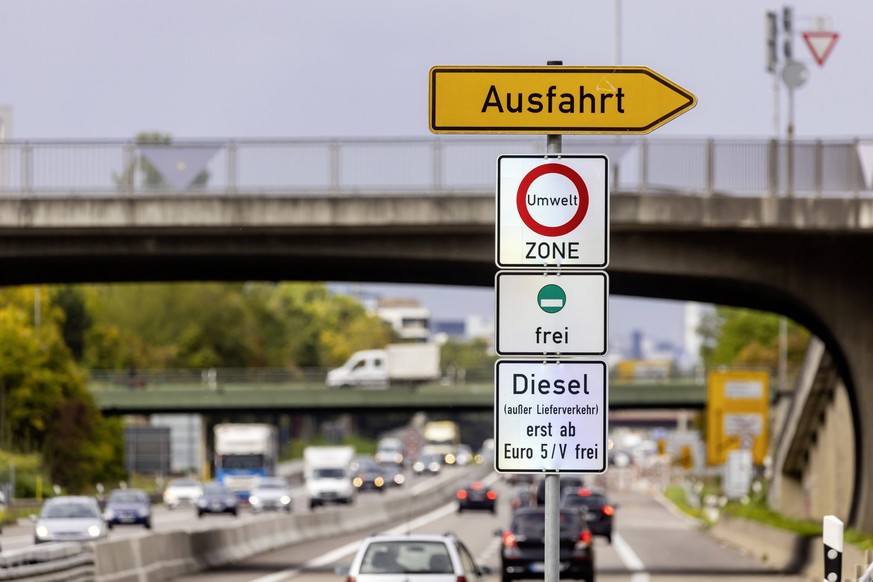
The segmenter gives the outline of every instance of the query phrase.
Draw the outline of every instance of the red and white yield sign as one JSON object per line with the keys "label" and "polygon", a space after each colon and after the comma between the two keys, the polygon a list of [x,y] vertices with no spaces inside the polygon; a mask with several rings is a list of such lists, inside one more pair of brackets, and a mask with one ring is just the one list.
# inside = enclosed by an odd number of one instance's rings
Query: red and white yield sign
{"label": "red and white yield sign", "polygon": [[503,155],[498,157],[496,237],[496,263],[498,267],[525,267],[534,268],[555,267],[605,268],[608,263],[609,216],[608,209],[608,158],[602,155],[550,154],[546,155]]}

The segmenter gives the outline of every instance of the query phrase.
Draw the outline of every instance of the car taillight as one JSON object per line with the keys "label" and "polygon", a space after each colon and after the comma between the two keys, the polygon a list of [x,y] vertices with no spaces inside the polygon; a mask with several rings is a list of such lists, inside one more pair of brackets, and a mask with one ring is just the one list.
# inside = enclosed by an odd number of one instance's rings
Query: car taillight
{"label": "car taillight", "polygon": [[576,551],[587,549],[590,545],[592,541],[592,534],[589,530],[585,530],[581,532],[578,540],[575,545],[575,549]]}
{"label": "car taillight", "polygon": [[502,538],[503,546],[503,553],[505,557],[512,558],[519,557],[521,553],[514,535],[511,531],[505,531]]}
{"label": "car taillight", "polygon": [[473,482],[471,486],[472,489],[475,490],[479,490],[483,488],[483,485],[479,482]]}
{"label": "car taillight", "polygon": [[459,499],[465,499],[467,498],[467,494],[466,490],[458,490],[455,496]]}
{"label": "car taillight", "polygon": [[582,488],[578,489],[577,494],[580,496],[586,497],[591,495],[591,493],[590,489],[586,488]]}
{"label": "car taillight", "polygon": [[464,576],[458,576],[456,580],[456,582],[467,582],[467,578]]}
{"label": "car taillight", "polygon": [[492,490],[489,490],[486,494],[487,499],[491,500],[492,501],[496,500],[497,496],[496,492]]}
{"label": "car taillight", "polygon": [[346,579],[346,582],[356,582],[356,578],[352,576],[348,576]]}
{"label": "car taillight", "polygon": [[502,540],[504,547],[513,547],[517,546],[516,538],[512,532],[506,531],[503,535]]}
{"label": "car taillight", "polygon": [[614,508],[610,505],[607,504],[602,507],[602,511],[603,515],[610,517],[613,516],[614,512]]}

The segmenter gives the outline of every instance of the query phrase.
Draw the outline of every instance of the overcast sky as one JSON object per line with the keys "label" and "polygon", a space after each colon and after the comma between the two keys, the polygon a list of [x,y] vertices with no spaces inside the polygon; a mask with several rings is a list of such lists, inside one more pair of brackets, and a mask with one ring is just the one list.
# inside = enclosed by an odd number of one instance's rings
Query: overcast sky
{"label": "overcast sky", "polygon": [[[15,139],[129,138],[145,130],[171,133],[175,138],[318,137],[384,137],[427,136],[427,72],[433,65],[539,65],[562,59],[567,66],[616,64],[648,66],[698,96],[698,106],[655,132],[652,136],[768,137],[785,128],[785,89],[781,91],[780,120],[776,123],[772,77],[764,70],[764,16],[766,9],[781,11],[783,4],[751,1],[705,2],[698,0],[621,0],[621,26],[615,27],[615,1],[421,0],[342,0],[318,2],[287,0],[4,0],[0,5],[0,102],[13,108]],[[873,84],[867,61],[873,52],[873,2],[866,0],[795,1],[794,56],[810,68],[809,83],[797,90],[795,122],[799,137],[873,137],[873,116],[869,113]],[[841,36],[824,67],[817,66],[799,34],[816,28],[819,16]],[[613,332],[634,323],[612,312]],[[475,301],[489,303],[488,290],[475,293]],[[663,301],[651,304],[666,313]]]}

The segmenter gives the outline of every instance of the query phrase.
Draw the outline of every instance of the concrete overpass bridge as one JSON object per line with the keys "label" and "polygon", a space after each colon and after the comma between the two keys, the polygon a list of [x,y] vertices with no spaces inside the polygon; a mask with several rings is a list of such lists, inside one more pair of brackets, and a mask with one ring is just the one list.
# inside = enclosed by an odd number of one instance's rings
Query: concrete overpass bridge
{"label": "concrete overpass bridge", "polygon": [[[504,139],[199,142],[173,144],[8,142],[0,146],[0,284],[172,280],[314,280],[403,282],[492,286],[494,273],[494,172],[497,154],[545,152],[545,139]],[[593,140],[565,138],[563,151],[607,153],[612,162],[610,286],[612,293],[737,305],[783,313],[810,328],[824,343],[837,374],[846,386],[854,429],[853,501],[847,517],[852,525],[873,532],[873,459],[873,427],[861,420],[873,416],[873,303],[868,299],[873,277],[873,202],[864,172],[863,147],[857,141],[799,142],[627,139]]]}
{"label": "concrete overpass bridge", "polygon": [[[206,370],[139,371],[133,383],[126,371],[93,371],[89,376],[88,386],[104,414],[204,413],[210,412],[239,414],[272,412],[289,414],[345,412],[349,410],[372,412],[400,411],[417,412],[492,412],[494,407],[494,387],[492,370],[469,374],[473,379],[462,384],[429,384],[418,387],[393,387],[388,389],[346,390],[326,388],[325,380],[326,369],[310,369],[291,372],[278,369],[218,369],[211,380]],[[703,377],[678,377],[662,380],[640,381],[610,381],[610,419],[631,419],[637,423],[671,419],[674,425],[676,416],[644,414],[629,415],[619,411],[703,410],[706,404],[706,385]]]}

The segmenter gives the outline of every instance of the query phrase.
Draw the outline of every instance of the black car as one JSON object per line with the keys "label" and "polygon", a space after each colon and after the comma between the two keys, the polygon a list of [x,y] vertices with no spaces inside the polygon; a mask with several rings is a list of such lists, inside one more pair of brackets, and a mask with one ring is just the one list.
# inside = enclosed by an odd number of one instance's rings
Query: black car
{"label": "black car", "polygon": [[375,491],[384,492],[386,484],[383,470],[373,459],[360,459],[355,463],[356,467],[353,467],[352,478],[352,485],[359,491],[365,491],[370,490]]}
{"label": "black car", "polygon": [[[559,478],[559,488],[562,492],[565,488],[572,487],[582,487],[585,485],[581,477],[562,475]],[[545,479],[540,479],[537,484],[536,494],[537,504],[543,506],[545,505]]]}
{"label": "black car", "polygon": [[587,522],[592,534],[606,537],[607,541],[611,543],[613,526],[613,520],[615,513],[615,506],[610,504],[604,492],[584,487],[579,488],[571,488],[563,491],[559,507],[579,510],[583,513],[583,517]]}
{"label": "black car", "polygon": [[396,463],[392,461],[385,461],[383,462],[379,462],[379,466],[382,470],[386,486],[401,486],[406,482],[405,468],[402,463]]}
{"label": "black car", "polygon": [[202,517],[205,513],[216,513],[220,514],[227,513],[236,516],[238,512],[238,506],[239,500],[235,492],[220,482],[214,481],[205,484],[203,488],[203,494],[197,501],[197,507],[198,517]]}
{"label": "black car", "polygon": [[[501,568],[503,582],[507,582],[514,579],[533,578],[543,578],[545,569],[545,507],[520,508],[514,513],[508,530],[502,532]],[[592,582],[594,578],[594,554],[591,533],[579,512],[571,509],[560,509],[559,553],[560,579],[572,578]]]}
{"label": "black car", "polygon": [[534,507],[537,505],[535,495],[530,486],[523,486],[516,488],[510,500],[510,505],[513,511],[523,507]]}
{"label": "black car", "polygon": [[145,491],[137,489],[116,489],[111,492],[107,500],[104,511],[104,518],[109,528],[118,525],[126,524],[135,525],[141,525],[150,530],[152,526],[151,517],[152,513],[151,508],[152,504],[149,496]]}
{"label": "black car", "polygon": [[473,509],[486,510],[495,513],[497,496],[496,492],[491,488],[478,481],[475,481],[461,488],[456,491],[456,497],[458,504],[458,512]]}

